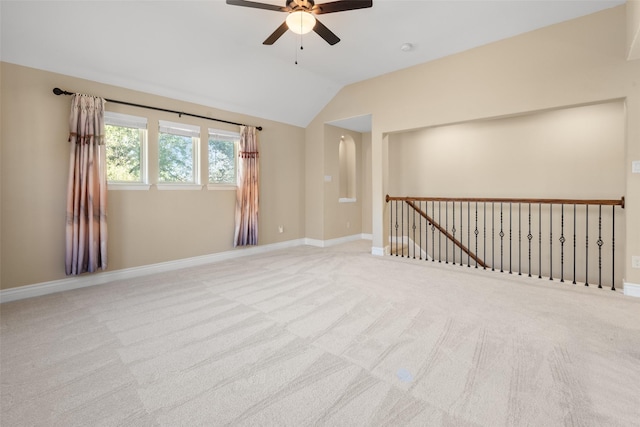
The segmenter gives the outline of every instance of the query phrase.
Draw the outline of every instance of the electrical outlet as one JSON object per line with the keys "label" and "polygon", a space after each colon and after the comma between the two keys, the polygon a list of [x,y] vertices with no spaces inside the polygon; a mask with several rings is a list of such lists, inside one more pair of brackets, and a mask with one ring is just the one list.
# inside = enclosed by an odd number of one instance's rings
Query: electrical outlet
{"label": "electrical outlet", "polygon": [[284,229],[285,228],[281,225],[278,226],[278,231],[279,233],[283,233]]}
{"label": "electrical outlet", "polygon": [[636,268],[640,269],[640,256],[632,256],[632,268]]}

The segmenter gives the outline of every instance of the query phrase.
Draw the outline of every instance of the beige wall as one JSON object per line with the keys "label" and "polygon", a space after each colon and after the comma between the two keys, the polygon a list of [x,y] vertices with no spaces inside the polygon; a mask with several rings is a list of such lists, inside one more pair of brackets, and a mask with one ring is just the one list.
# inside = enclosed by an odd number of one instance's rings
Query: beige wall
{"label": "beige wall", "polygon": [[[2,240],[2,289],[64,278],[64,234],[66,185],[68,169],[68,121],[70,97],[53,95],[53,87],[121,100],[171,109],[265,127],[259,135],[261,153],[260,244],[270,244],[304,237],[304,129],[102,84],[38,70],[2,63],[2,128],[1,132],[2,152],[1,232]],[[109,191],[109,271],[232,250],[235,192],[204,190],[160,191],[153,186],[147,191]],[[107,103],[107,110],[149,117],[149,146],[157,134],[157,119],[183,121],[201,126],[203,139],[208,127],[233,130],[233,126],[196,118],[179,118],[173,114]],[[206,156],[206,144],[202,145],[201,155]],[[278,233],[278,225],[284,226],[284,233]],[[150,148],[150,157],[157,151]]]}
{"label": "beige wall", "polygon": [[599,104],[548,111],[491,120],[481,120],[399,133],[390,136],[389,153],[389,193],[394,196],[505,197],[566,198],[618,199],[625,193],[625,175],[623,167],[625,156],[625,108],[623,100]]}
{"label": "beige wall", "polygon": [[[313,147],[323,142],[320,125],[327,122],[368,114],[372,114],[372,225],[374,250],[384,246],[385,169],[387,165],[384,143],[387,133],[428,127],[599,102],[624,98],[626,110],[624,161],[618,166],[624,173],[626,204],[627,231],[624,277],[629,282],[640,283],[640,270],[631,268],[630,255],[640,255],[640,222],[634,219],[640,217],[640,174],[631,174],[631,160],[640,160],[640,129],[637,125],[640,114],[640,61],[627,61],[626,10],[625,5],[581,18],[545,28],[448,57],[345,87],[308,126],[306,133],[306,147]],[[316,185],[321,176],[317,171],[307,171],[307,188]],[[307,205],[318,200],[316,195],[307,194]],[[307,233],[314,233],[316,224],[307,222]]]}
{"label": "beige wall", "polygon": [[640,0],[627,0],[626,6],[627,8],[627,42],[628,60],[635,60],[640,59]]}

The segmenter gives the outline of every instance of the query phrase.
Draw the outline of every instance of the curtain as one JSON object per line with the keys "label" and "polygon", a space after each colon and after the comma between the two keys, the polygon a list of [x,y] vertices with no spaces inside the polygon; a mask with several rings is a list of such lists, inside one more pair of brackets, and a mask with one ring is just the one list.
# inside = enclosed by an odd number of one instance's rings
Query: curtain
{"label": "curtain", "polygon": [[104,99],[75,93],[72,97],[72,103],[69,123],[70,127],[70,158],[67,197],[66,226],[66,242],[65,265],[67,275],[76,275],[86,272],[93,272],[107,267],[107,203],[106,158],[104,142]]}
{"label": "curtain", "polygon": [[258,226],[259,154],[257,138],[257,132],[255,127],[241,126],[241,134],[239,144],[237,186],[235,220],[235,228],[234,247],[239,246],[254,245],[258,245]]}

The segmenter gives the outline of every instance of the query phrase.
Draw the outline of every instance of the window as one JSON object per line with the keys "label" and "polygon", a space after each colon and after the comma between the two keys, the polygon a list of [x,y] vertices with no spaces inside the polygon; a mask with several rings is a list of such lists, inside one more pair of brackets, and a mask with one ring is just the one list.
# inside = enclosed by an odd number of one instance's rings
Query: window
{"label": "window", "polygon": [[239,133],[226,132],[213,129],[209,129],[208,147],[209,167],[209,184],[216,184],[236,185],[237,153],[237,148],[240,137]]}
{"label": "window", "polygon": [[147,118],[140,117],[106,111],[104,116],[105,122],[107,174],[108,183],[139,184],[147,183],[147,159],[146,155],[147,141]]}
{"label": "window", "polygon": [[192,125],[176,123],[160,120],[159,125],[158,151],[159,153],[159,183],[166,183],[193,184],[198,184],[199,180],[199,155],[200,127]]}

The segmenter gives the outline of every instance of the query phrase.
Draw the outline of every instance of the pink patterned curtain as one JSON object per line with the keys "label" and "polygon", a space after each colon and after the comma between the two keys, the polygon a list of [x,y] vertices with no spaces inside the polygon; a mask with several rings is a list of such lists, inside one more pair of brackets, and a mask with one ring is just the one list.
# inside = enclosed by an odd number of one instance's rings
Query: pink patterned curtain
{"label": "pink patterned curtain", "polygon": [[104,141],[104,99],[78,94],[72,96],[70,120],[70,160],[67,199],[66,226],[66,246],[65,263],[67,275],[76,275],[86,272],[93,272],[99,269],[107,269],[107,202],[106,159]]}
{"label": "pink patterned curtain", "polygon": [[234,247],[239,246],[254,245],[258,245],[258,227],[259,175],[259,154],[256,127],[241,126],[241,134],[239,146],[239,164],[237,182],[236,208],[235,215],[235,228]]}

